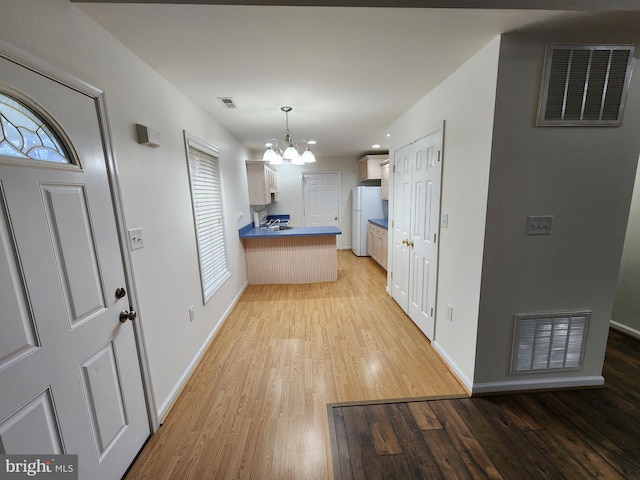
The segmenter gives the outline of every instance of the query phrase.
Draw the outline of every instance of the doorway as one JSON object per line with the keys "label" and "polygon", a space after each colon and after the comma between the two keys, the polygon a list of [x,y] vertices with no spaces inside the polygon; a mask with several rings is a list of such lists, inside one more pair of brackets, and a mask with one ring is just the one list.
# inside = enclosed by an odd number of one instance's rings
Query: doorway
{"label": "doorway", "polygon": [[[340,229],[340,200],[341,196],[340,187],[340,172],[330,172],[328,173],[302,173],[303,206],[304,210],[304,226],[334,226]],[[338,235],[338,245],[341,241],[341,235]]]}
{"label": "doorway", "polygon": [[391,278],[392,296],[402,308],[430,340],[434,338],[435,324],[439,239],[442,162],[441,150],[443,129],[439,127],[420,139],[394,151],[394,165],[392,210],[393,214],[392,231],[392,274]]}
{"label": "doorway", "polygon": [[0,149],[0,301],[2,305],[0,348],[0,454],[77,454],[82,477],[96,479],[120,478],[150,434],[151,426],[140,359],[144,357],[143,346],[136,342],[135,296],[119,231],[123,226],[117,214],[119,202],[111,167],[113,163],[102,92],[47,65],[37,72],[43,62],[29,57],[28,69],[15,49],[8,51],[3,43],[0,53],[0,99],[2,111]]}

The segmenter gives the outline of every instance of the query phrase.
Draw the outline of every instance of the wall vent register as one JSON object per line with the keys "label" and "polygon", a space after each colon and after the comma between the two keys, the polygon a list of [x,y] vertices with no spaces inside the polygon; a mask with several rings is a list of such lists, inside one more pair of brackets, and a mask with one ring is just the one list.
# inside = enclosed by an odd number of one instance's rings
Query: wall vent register
{"label": "wall vent register", "polygon": [[577,312],[573,313],[541,314],[535,315],[516,315],[512,359],[511,374],[532,373],[553,370],[576,370],[581,367],[587,331],[591,312]]}
{"label": "wall vent register", "polygon": [[537,126],[621,126],[625,101],[634,61],[635,46],[626,45],[569,45],[551,44],[547,46]]}

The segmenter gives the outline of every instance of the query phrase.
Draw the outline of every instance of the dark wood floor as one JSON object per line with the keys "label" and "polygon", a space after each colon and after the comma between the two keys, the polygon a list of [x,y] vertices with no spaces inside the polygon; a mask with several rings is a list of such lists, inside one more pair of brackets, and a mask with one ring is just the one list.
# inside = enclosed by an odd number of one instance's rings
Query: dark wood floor
{"label": "dark wood floor", "polygon": [[365,405],[329,405],[335,478],[340,479],[505,479],[640,479],[640,342],[612,330],[610,334],[604,370],[605,388],[467,398],[381,403]]}

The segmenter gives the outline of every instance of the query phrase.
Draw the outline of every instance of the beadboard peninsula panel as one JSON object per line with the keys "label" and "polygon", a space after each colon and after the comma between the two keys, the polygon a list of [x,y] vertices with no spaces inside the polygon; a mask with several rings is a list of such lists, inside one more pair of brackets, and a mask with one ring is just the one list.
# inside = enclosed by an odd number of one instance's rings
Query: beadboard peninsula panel
{"label": "beadboard peninsula panel", "polygon": [[294,284],[328,282],[337,281],[337,258],[336,239],[335,235],[321,235],[317,236],[294,236],[243,238],[246,259],[247,271],[248,284]]}

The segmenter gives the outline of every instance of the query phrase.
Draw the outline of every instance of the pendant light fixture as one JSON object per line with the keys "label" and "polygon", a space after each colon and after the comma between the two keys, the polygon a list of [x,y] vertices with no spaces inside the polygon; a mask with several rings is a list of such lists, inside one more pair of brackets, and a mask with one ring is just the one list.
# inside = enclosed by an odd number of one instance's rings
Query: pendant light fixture
{"label": "pendant light fixture", "polygon": [[288,160],[293,165],[303,165],[307,163],[312,163],[316,161],[314,154],[310,150],[309,146],[317,143],[312,140],[303,142],[307,143],[307,147],[301,156],[298,150],[298,145],[291,141],[291,133],[288,124],[288,113],[294,109],[289,106],[284,106],[280,108],[286,114],[286,123],[285,138],[283,144],[274,138],[264,145],[267,147],[262,159],[273,165],[280,165],[284,163],[284,160]]}

